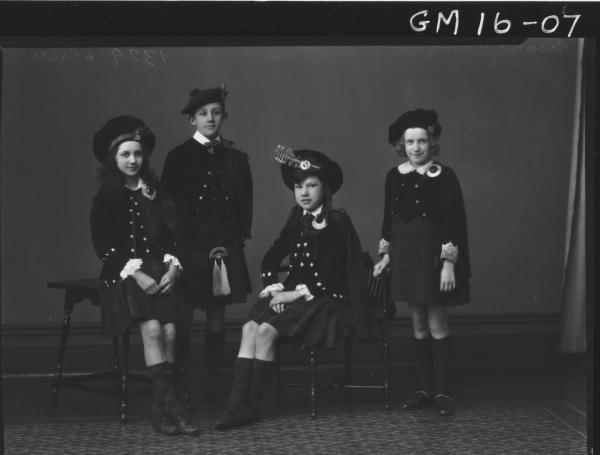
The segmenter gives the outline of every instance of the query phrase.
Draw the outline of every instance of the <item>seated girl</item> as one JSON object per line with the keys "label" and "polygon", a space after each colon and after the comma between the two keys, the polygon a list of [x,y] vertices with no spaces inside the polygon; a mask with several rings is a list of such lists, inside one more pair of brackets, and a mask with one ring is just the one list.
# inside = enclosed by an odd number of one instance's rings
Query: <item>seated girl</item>
{"label": "seated girl", "polygon": [[[320,152],[309,150],[279,150],[273,157],[282,162],[281,171],[285,185],[294,192],[296,204],[277,239],[264,256],[261,267],[261,273],[265,287],[250,312],[249,321],[244,324],[228,407],[215,428],[221,430],[259,420],[260,401],[274,366],[276,339],[284,336],[303,346],[333,346],[333,341],[326,336],[333,319],[343,314],[351,315],[360,338],[372,338],[374,312],[368,295],[367,274],[363,264],[360,243],[351,221],[345,212],[333,209],[331,203],[332,196],[342,186],[343,176],[339,165]],[[288,256],[288,276],[283,283],[279,282],[278,273],[282,260]]]}
{"label": "seated girl", "polygon": [[91,221],[93,245],[103,264],[100,276],[100,299],[104,335],[111,336],[137,325],[142,336],[145,361],[154,385],[154,404],[152,412],[152,423],[154,430],[164,435],[185,434],[197,434],[200,430],[190,422],[175,392],[173,371],[175,335],[175,324],[180,306],[176,283],[181,267],[175,253],[174,231],[175,227],[170,201],[159,185],[149,165],[149,158],[155,144],[155,136],[141,120],[124,114],[109,120],[94,136],[93,147],[95,155],[102,165],[99,174],[100,188],[93,202]]}

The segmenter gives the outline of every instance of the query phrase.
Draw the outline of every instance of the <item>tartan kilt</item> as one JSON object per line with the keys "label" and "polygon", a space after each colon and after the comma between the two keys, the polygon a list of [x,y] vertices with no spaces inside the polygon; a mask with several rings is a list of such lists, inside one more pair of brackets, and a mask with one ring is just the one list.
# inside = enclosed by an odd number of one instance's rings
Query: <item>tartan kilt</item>
{"label": "tartan kilt", "polygon": [[288,304],[282,313],[277,313],[269,307],[271,297],[261,298],[254,304],[249,313],[248,319],[260,324],[265,322],[273,326],[281,336],[288,338],[294,343],[303,346],[334,348],[338,337],[344,327],[345,318],[348,314],[349,308],[347,304],[338,302],[325,294],[308,301],[300,298]]}
{"label": "tartan kilt", "polygon": [[[229,305],[229,304],[246,302],[247,295],[251,290],[250,280],[244,250],[243,240],[233,232],[230,225],[215,219],[208,219],[198,223],[194,227],[184,234],[182,241],[182,251],[183,267],[182,284],[187,305],[204,310],[209,302]],[[217,297],[213,295],[212,273],[213,263],[209,258],[209,254],[212,249],[220,246],[226,248],[229,255],[225,259],[231,291],[230,295]]]}
{"label": "tartan kilt", "polygon": [[396,215],[392,220],[390,248],[390,261],[391,271],[389,285],[389,297],[392,302],[406,302],[410,304],[427,305],[433,304],[449,306],[464,304],[470,301],[468,279],[458,263],[455,267],[456,288],[452,291],[443,293],[439,291],[442,262],[440,255],[439,227],[433,223],[426,217],[416,217],[406,222]]}
{"label": "tartan kilt", "polygon": [[[180,303],[182,296],[180,285],[176,282],[173,291],[169,294],[163,294],[147,295],[132,277],[128,277],[124,281],[108,287],[100,286],[100,301],[103,336],[112,336],[132,327],[143,321],[155,319],[163,324],[177,321]],[[141,270],[153,278],[158,283],[167,269],[166,265],[157,258],[149,257],[144,257]]]}

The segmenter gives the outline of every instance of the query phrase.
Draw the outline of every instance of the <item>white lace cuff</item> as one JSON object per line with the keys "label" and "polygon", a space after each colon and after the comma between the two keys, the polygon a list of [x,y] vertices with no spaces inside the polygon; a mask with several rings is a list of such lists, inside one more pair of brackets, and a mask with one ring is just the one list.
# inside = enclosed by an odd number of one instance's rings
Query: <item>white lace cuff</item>
{"label": "white lace cuff", "polygon": [[295,290],[300,292],[300,294],[304,297],[306,301],[311,301],[314,297],[310,292],[309,288],[304,284],[298,284],[295,289]]}
{"label": "white lace cuff", "polygon": [[124,280],[125,279],[129,276],[131,276],[137,271],[140,269],[143,263],[142,259],[138,258],[133,258],[128,260],[128,261],[120,273],[120,277]]}
{"label": "white lace cuff", "polygon": [[380,256],[384,255],[385,254],[389,254],[390,244],[389,242],[382,238],[379,243],[379,250],[378,252]]}
{"label": "white lace cuff", "polygon": [[178,258],[170,254],[165,254],[163,258],[163,262],[167,264],[173,264],[180,272],[182,269],[182,267]]}
{"label": "white lace cuff", "polygon": [[276,283],[269,285],[262,290],[259,294],[259,297],[263,298],[268,296],[274,291],[279,292],[284,290],[284,287],[282,283]]}
{"label": "white lace cuff", "polygon": [[456,263],[459,251],[457,246],[452,243],[453,242],[449,242],[447,243],[442,245],[441,250],[440,258],[443,259],[448,260],[454,263]]}

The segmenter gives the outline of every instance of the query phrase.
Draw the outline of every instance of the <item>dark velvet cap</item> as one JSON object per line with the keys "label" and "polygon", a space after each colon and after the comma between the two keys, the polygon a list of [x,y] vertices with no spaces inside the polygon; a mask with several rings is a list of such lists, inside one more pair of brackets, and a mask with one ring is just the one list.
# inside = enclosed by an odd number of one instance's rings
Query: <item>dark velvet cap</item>
{"label": "dark velvet cap", "polygon": [[317,151],[304,149],[302,150],[297,150],[293,152],[296,158],[301,161],[308,161],[311,165],[318,166],[320,169],[309,169],[304,170],[300,168],[284,164],[281,165],[281,172],[284,183],[290,190],[294,190],[294,185],[298,177],[317,175],[325,181],[330,190],[332,195],[339,190],[343,182],[343,174],[340,166],[334,161],[330,159],[323,153]]}
{"label": "dark velvet cap", "polygon": [[224,86],[215,88],[200,90],[197,88],[191,91],[189,99],[187,103],[181,112],[182,114],[191,115],[193,116],[199,108],[207,104],[218,102],[225,106],[225,100],[227,93]]}
{"label": "dark velvet cap", "polygon": [[427,130],[436,140],[441,135],[441,126],[438,122],[437,114],[435,110],[429,110],[417,109],[412,111],[408,111],[404,113],[393,123],[388,127],[388,141],[394,146],[402,136],[406,129],[418,127]]}
{"label": "dark velvet cap", "polygon": [[111,152],[120,144],[127,141],[137,141],[141,144],[147,154],[151,154],[156,143],[156,139],[154,135],[142,120],[129,115],[122,115],[108,120],[102,128],[96,132],[93,138],[93,151],[96,157],[101,163],[105,162],[107,155]]}

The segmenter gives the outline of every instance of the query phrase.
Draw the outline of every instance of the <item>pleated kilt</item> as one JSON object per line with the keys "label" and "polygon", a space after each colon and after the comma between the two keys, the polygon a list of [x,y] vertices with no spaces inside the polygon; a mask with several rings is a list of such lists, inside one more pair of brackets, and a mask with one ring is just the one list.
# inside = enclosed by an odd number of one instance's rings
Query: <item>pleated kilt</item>
{"label": "pleated kilt", "polygon": [[272,297],[261,298],[251,308],[248,319],[260,324],[265,322],[273,326],[281,335],[290,339],[293,343],[303,346],[309,346],[333,348],[343,325],[343,319],[348,313],[349,309],[348,305],[336,301],[328,296],[320,296],[306,302],[303,297],[288,304],[283,312],[277,313],[268,306]]}
{"label": "pleated kilt", "polygon": [[426,217],[416,217],[406,222],[396,215],[392,220],[390,250],[391,271],[389,284],[390,288],[390,300],[422,305],[434,304],[447,306],[464,304],[470,301],[468,281],[461,268],[455,265],[456,290],[443,293],[439,291],[442,262],[440,258],[440,252],[439,229]]}
{"label": "pleated kilt", "polygon": [[[245,257],[243,240],[234,233],[230,224],[224,223],[217,219],[208,219],[197,223],[192,230],[184,233],[183,241],[181,246],[183,262],[182,284],[185,296],[185,303],[190,306],[205,310],[207,303],[214,303],[229,304],[246,302],[247,295],[251,290],[250,280]],[[227,249],[229,255],[225,260],[231,292],[228,296],[215,297],[213,293],[212,272],[214,263],[209,258],[209,254],[212,249],[219,246]]]}
{"label": "pleated kilt", "polygon": [[[136,325],[143,321],[155,319],[163,323],[176,322],[182,299],[181,287],[176,283],[173,292],[167,295],[162,294],[148,295],[143,291],[131,276],[118,284],[109,287],[101,286],[100,291],[100,300],[103,336],[112,336]],[[160,260],[150,257],[144,257],[141,270],[153,278],[158,283],[167,270],[167,266]]]}

